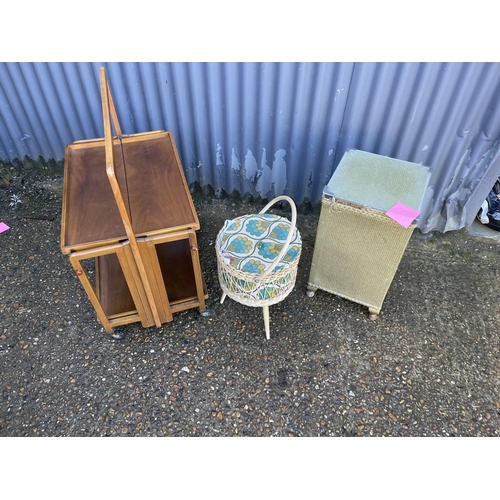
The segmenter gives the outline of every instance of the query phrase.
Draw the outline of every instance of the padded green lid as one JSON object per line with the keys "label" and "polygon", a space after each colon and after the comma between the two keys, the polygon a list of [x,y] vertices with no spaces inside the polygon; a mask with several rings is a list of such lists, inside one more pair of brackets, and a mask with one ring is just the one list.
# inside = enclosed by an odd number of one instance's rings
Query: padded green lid
{"label": "padded green lid", "polygon": [[430,174],[428,167],[413,163],[352,149],[346,151],[334,173],[323,192],[326,195],[386,212],[398,202],[402,203],[419,211],[428,185]]}

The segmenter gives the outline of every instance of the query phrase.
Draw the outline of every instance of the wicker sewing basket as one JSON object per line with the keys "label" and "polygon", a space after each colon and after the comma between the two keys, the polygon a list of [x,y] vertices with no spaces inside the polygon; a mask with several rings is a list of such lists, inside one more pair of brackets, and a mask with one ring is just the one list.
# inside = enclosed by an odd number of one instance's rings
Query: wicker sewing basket
{"label": "wicker sewing basket", "polygon": [[[228,258],[223,249],[224,241],[227,237],[232,223],[245,223],[251,216],[243,216],[231,221],[227,221],[224,227],[219,231],[216,242],[216,249],[219,279],[223,294],[222,303],[226,295],[238,302],[248,306],[257,307],[268,306],[280,302],[292,291],[296,281],[297,269],[301,251],[301,243],[300,234],[296,226],[297,213],[293,200],[286,196],[279,196],[272,200],[260,211],[259,215],[265,214],[272,205],[282,200],[287,200],[292,209],[292,218],[291,222],[282,217],[270,216],[275,219],[269,219],[270,223],[278,223],[287,227],[288,235],[276,257],[272,260],[261,263],[260,272],[250,272],[236,267],[234,261]],[[290,255],[292,245],[294,250],[294,255]],[[256,240],[256,247],[262,244]],[[276,253],[280,248],[275,246]]]}

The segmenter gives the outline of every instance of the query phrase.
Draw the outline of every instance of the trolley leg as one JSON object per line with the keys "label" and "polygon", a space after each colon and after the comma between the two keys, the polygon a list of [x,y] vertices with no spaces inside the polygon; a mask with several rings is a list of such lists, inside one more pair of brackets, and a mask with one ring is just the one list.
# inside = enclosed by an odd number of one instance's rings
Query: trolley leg
{"label": "trolley leg", "polygon": [[114,329],[113,329],[111,333],[110,332],[111,337],[115,339],[120,340],[124,338],[124,333],[121,331]]}
{"label": "trolley leg", "polygon": [[270,338],[270,334],[269,315],[269,306],[267,305],[265,306],[263,306],[263,311],[265,327],[266,335],[266,339],[269,340]]}

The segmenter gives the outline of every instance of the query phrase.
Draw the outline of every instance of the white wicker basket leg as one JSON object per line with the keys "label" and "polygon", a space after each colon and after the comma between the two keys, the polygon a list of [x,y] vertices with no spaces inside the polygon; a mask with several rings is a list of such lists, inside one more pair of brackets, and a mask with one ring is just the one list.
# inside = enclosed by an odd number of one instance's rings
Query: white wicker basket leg
{"label": "white wicker basket leg", "polygon": [[[302,246],[300,234],[296,226],[297,212],[293,200],[286,196],[279,196],[272,200],[257,214],[243,216],[227,222],[217,235],[216,245],[219,279],[222,291],[221,305],[227,296],[244,305],[263,308],[266,338],[270,339],[269,314],[269,306],[283,300],[293,289],[296,280],[297,268]],[[266,213],[271,206],[282,200],[288,201],[292,210],[292,220]]]}

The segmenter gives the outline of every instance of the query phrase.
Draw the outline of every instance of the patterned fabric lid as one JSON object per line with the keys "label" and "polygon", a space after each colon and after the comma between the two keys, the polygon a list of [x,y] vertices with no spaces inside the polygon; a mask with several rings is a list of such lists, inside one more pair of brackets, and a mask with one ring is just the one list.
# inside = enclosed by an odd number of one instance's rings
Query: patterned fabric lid
{"label": "patterned fabric lid", "polygon": [[[261,274],[272,264],[282,249],[290,230],[291,224],[288,219],[272,214],[265,213],[241,216],[233,220],[226,220],[218,242],[219,248],[225,261],[237,269],[246,272]],[[288,250],[279,263],[274,267],[273,272],[283,269],[300,256],[302,245],[301,237],[299,231],[295,227],[295,235],[292,239]]]}

